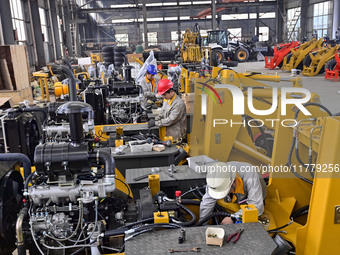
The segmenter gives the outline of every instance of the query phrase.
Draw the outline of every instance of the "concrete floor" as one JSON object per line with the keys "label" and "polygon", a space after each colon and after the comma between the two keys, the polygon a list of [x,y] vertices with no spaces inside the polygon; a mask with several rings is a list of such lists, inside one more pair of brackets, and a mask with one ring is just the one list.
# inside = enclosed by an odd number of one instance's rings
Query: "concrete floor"
{"label": "concrete floor", "polygon": [[[320,96],[321,102],[324,105],[334,114],[340,112],[340,81],[336,82],[324,79],[324,74],[312,77],[305,76],[300,74],[295,76],[301,78],[303,82],[303,87],[309,90],[310,92],[318,94]],[[292,78],[289,72],[278,69],[271,70],[264,67],[266,63],[262,62],[247,62],[245,63],[239,63],[238,67],[235,67],[234,70],[238,72],[253,71],[267,73],[276,73],[284,78]],[[278,87],[285,86],[291,86],[291,83],[283,82],[279,84],[275,84],[267,82],[263,82],[267,84]]]}

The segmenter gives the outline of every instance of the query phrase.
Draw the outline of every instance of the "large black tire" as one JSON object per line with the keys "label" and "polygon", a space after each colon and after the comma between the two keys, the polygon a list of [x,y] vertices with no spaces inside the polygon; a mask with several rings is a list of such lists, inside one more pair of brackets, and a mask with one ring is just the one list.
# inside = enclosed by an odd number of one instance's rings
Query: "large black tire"
{"label": "large black tire", "polygon": [[238,62],[236,61],[226,61],[222,63],[224,64],[223,65],[227,66],[228,67],[237,67],[238,66]]}
{"label": "large black tire", "polygon": [[[310,67],[312,61],[309,53],[304,59],[303,62],[303,66]],[[324,65],[316,75],[319,74],[321,74],[325,72],[325,65]],[[317,53],[318,52],[316,52],[311,53],[313,54],[314,57]]]}
{"label": "large black tire", "polygon": [[126,46],[116,46],[114,49],[115,52],[125,52],[126,50]]}
{"label": "large black tire", "polygon": [[328,70],[333,71],[337,63],[336,59],[330,59],[332,60],[327,61],[325,65],[325,69],[330,69]]}
{"label": "large black tire", "polygon": [[104,53],[105,52],[112,52],[113,54],[113,47],[111,46],[106,46],[102,48],[102,52]]}
{"label": "large black tire", "polygon": [[249,51],[245,48],[241,47],[237,49],[234,55],[233,59],[238,62],[246,62],[249,58]]}
{"label": "large black tire", "polygon": [[[285,63],[289,63],[290,60],[292,56],[292,53],[287,54],[285,57],[287,57],[287,62]],[[284,60],[284,58],[278,65],[279,68],[282,68]]]}
{"label": "large black tire", "polygon": [[143,52],[143,59],[146,60],[149,56],[149,52]]}
{"label": "large black tire", "polygon": [[103,52],[102,55],[103,53],[103,58],[107,57],[111,57],[112,58],[114,54],[113,52]]}
{"label": "large black tire", "polygon": [[309,54],[307,54],[304,59],[303,62],[303,66],[309,67],[311,63],[311,58]]}
{"label": "large black tire", "polygon": [[175,59],[175,52],[173,51],[161,51],[157,53],[159,54],[158,55],[157,60],[160,61],[170,61]]}
{"label": "large black tire", "polygon": [[224,54],[222,50],[223,49],[213,49],[211,53],[211,59],[212,65],[216,67],[217,66],[222,63],[224,58]]}

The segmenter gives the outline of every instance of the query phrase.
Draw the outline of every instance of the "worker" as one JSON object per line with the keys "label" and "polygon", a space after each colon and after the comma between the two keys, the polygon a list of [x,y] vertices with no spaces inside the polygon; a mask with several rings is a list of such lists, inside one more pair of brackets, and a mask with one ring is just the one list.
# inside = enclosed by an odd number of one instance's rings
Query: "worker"
{"label": "worker", "polygon": [[166,127],[166,136],[172,136],[174,141],[178,141],[186,138],[186,131],[187,127],[186,118],[186,108],[185,104],[181,98],[176,94],[173,88],[173,83],[168,79],[161,79],[158,84],[158,95],[161,95],[164,99],[163,105],[161,109],[161,113],[154,119],[149,120],[148,125],[149,129],[154,126],[161,127]]}
{"label": "worker", "polygon": [[144,79],[141,80],[140,85],[142,87],[143,91],[144,99],[142,103],[142,108],[145,109],[150,101],[155,100],[156,96],[157,84],[155,77],[156,74],[157,76],[157,70],[155,66],[153,65],[149,65],[148,64],[147,69]]}
{"label": "worker", "polygon": [[[266,194],[266,185],[261,175],[257,171],[253,171],[254,166],[248,163],[242,162],[233,161],[229,162],[218,162],[208,166],[207,176],[206,179],[207,183],[206,192],[202,199],[200,206],[200,217],[201,219],[213,212],[216,204],[216,200],[223,199],[227,202],[231,202],[241,204],[252,204],[258,209],[258,215],[261,215],[264,211],[264,201]],[[231,217],[225,217],[220,224],[228,224],[233,223]],[[234,214],[238,215],[242,215],[242,211],[241,209]]]}

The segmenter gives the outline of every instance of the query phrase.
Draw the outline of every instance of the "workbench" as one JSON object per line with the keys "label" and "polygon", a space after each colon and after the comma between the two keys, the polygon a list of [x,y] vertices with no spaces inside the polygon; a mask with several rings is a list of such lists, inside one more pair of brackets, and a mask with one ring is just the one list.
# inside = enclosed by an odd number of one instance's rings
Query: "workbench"
{"label": "workbench", "polygon": [[[201,187],[206,184],[206,173],[198,173],[193,170],[186,165],[181,166],[175,166],[176,171],[171,178],[169,174],[169,166],[163,167],[159,167],[160,171],[161,172],[155,173],[160,175],[160,189],[167,194],[173,194],[177,190],[181,190],[183,193],[191,188],[195,188],[196,186]],[[135,199],[139,198],[139,190],[143,188],[148,186],[148,178],[143,179],[138,181],[134,181],[134,178],[150,173],[151,173],[151,166],[146,168],[127,169],[125,178],[127,183],[130,187],[132,191],[133,195]],[[204,195],[205,191],[206,190],[202,189],[201,191]],[[190,198],[190,196],[186,196],[186,198]]]}
{"label": "workbench", "polygon": [[147,152],[131,152],[131,148],[127,147],[123,152],[124,154],[120,155],[116,154],[112,154],[115,160],[116,168],[125,176],[126,169],[146,167],[156,167],[170,165],[174,163],[175,156],[179,151],[175,144],[170,147],[165,147],[165,150],[160,152],[155,151]]}
{"label": "workbench", "polygon": [[[224,254],[247,255],[271,255],[277,246],[276,244],[260,223],[245,223],[243,224],[236,224],[212,226],[188,227],[186,228],[186,241],[182,244],[178,244],[179,229],[170,229],[148,232],[137,236],[125,242],[125,255],[138,255],[142,254],[155,255],[160,255],[171,254],[167,251],[172,248],[177,249],[200,247],[201,251],[197,254],[203,255],[219,255]],[[244,230],[238,241],[234,245],[230,240],[227,244],[224,240],[223,247],[206,245],[205,232],[208,227],[214,227],[223,228],[225,231],[225,240],[231,234],[242,228]],[[182,252],[176,252],[172,254],[186,254]],[[196,254],[195,252],[190,252],[187,254]]]}

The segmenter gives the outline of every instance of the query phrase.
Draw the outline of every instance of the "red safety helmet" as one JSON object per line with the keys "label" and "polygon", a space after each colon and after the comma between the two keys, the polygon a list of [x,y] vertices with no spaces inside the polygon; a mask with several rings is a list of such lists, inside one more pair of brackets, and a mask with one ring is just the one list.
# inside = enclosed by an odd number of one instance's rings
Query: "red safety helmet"
{"label": "red safety helmet", "polygon": [[162,95],[166,92],[173,87],[173,83],[168,79],[161,79],[158,83],[158,87],[157,85],[158,91],[158,95]]}

